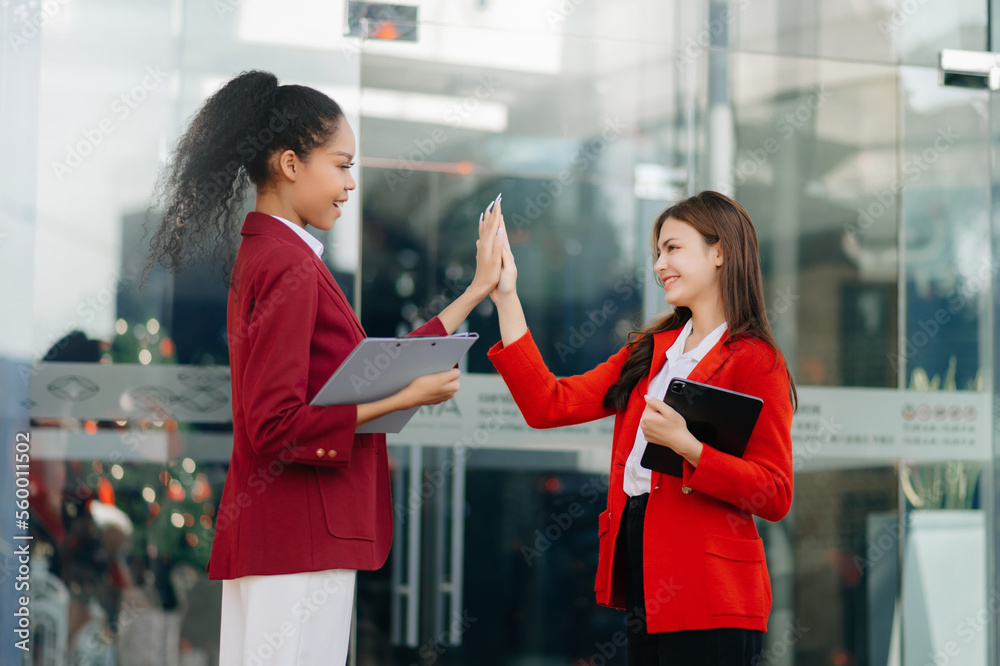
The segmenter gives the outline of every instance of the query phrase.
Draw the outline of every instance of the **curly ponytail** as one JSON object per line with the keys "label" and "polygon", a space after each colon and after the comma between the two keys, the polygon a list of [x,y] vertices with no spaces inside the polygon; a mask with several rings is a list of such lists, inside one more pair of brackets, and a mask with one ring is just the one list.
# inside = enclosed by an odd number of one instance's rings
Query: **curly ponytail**
{"label": "curly ponytail", "polygon": [[291,149],[304,160],[309,152],[331,140],[343,115],[339,105],[323,93],[305,86],[279,84],[273,73],[253,70],[241,73],[207,99],[178,141],[170,162],[159,178],[149,211],[162,210],[162,216],[151,240],[150,252],[140,285],[144,285],[156,262],[173,272],[199,262],[219,263],[227,288],[239,238],[240,212],[250,182],[260,189],[271,181],[270,157],[276,152]]}

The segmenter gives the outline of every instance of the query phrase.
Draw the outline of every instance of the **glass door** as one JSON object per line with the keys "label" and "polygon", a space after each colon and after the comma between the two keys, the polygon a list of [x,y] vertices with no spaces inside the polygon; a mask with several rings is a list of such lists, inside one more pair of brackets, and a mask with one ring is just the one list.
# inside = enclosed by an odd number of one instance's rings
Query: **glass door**
{"label": "glass door", "polygon": [[[367,38],[361,47],[362,179],[364,202],[360,303],[366,328],[404,332],[431,317],[470,280],[477,213],[502,190],[528,322],[550,369],[562,376],[588,370],[619,348],[629,331],[664,307],[648,281],[647,232],[656,214],[677,198],[708,188],[731,194],[751,211],[760,240],[769,318],[799,386],[803,407],[795,418],[796,500],[781,523],[757,522],[767,550],[774,602],[764,651],[770,664],[922,664],[940,652],[957,664],[995,660],[996,527],[993,431],[993,321],[992,94],[981,85],[957,87],[937,67],[942,49],[988,49],[986,4],[895,6],[875,11],[821,1],[793,4],[714,2],[649,10],[649,21],[625,31],[614,13],[579,8],[554,26],[518,26],[440,11],[403,31],[416,42]],[[399,598],[395,607],[417,609],[420,621],[384,621],[391,643],[418,650],[436,642],[458,600],[453,578],[462,570],[463,607],[472,609],[493,588],[534,600],[519,607],[537,622],[534,640],[511,618],[490,620],[489,633],[508,640],[491,644],[475,622],[460,631],[461,650],[425,651],[424,659],[580,659],[624,663],[620,649],[601,655],[603,638],[575,648],[546,622],[582,623],[581,636],[599,620],[620,629],[620,618],[594,606],[588,587],[579,598],[591,619],[576,620],[569,609],[543,605],[542,586],[570,596],[592,573],[566,581],[549,565],[562,556],[570,567],[595,566],[591,538],[581,531],[579,549],[562,540],[540,567],[482,569],[474,551],[509,526],[536,512],[532,533],[554,525],[558,511],[544,512],[546,484],[579,490],[607,467],[534,466],[559,451],[545,432],[527,431],[520,438],[531,454],[499,454],[504,469],[481,470],[474,450],[466,464],[464,496],[447,489],[422,506],[421,529],[396,537],[421,539],[394,568],[404,594],[416,593],[415,578],[404,577],[415,552],[426,553],[418,600]],[[471,377],[492,372],[484,350],[500,336],[488,301],[468,321],[483,338],[468,358]],[[421,481],[433,475],[454,451],[448,445],[427,458],[426,444],[417,459],[410,449],[398,459],[422,464]],[[477,512],[474,498],[491,480],[504,487],[523,485],[525,495],[500,493]],[[584,460],[609,443],[593,430],[573,454]],[[934,582],[955,556],[968,564],[947,589]],[[462,510],[467,515],[463,533],[450,526]],[[983,613],[990,619],[973,627],[960,624]],[[505,433],[487,448],[504,452]],[[460,570],[447,558],[466,555]]]}
{"label": "glass door", "polygon": [[[531,331],[550,369],[560,377],[588,370],[618,351],[628,332],[654,311],[647,307],[649,221],[670,198],[684,194],[687,180],[689,131],[684,89],[668,47],[613,38],[597,40],[575,35],[571,22],[520,28],[502,23],[512,12],[485,8],[482,21],[443,16],[432,22],[367,28],[366,34],[406,34],[402,40],[365,39],[361,53],[361,185],[363,208],[359,299],[362,322],[369,334],[403,334],[432,317],[463,291],[473,276],[479,212],[502,191],[504,216],[519,268],[519,290]],[[597,563],[597,516],[605,506],[611,442],[609,421],[546,432],[528,429],[485,353],[500,338],[495,311],[486,299],[465,323],[481,337],[469,354],[459,394],[447,405],[421,412],[402,434],[390,438],[394,463],[395,538],[384,570],[359,577],[357,663],[398,664],[624,663],[620,613],[595,605],[593,589]],[[542,13],[533,5],[528,15],[542,22]]]}

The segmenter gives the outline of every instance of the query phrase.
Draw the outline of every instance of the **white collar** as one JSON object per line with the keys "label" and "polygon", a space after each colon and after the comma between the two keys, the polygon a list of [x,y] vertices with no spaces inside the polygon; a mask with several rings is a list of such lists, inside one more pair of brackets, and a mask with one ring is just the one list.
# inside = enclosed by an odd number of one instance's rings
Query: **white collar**
{"label": "white collar", "polygon": [[319,257],[323,256],[324,244],[309,233],[302,227],[284,218],[272,214],[271,216],[283,222],[300,236]]}
{"label": "white collar", "polygon": [[699,362],[724,334],[728,326],[725,321],[704,338],[696,347],[687,352],[683,352],[686,341],[693,329],[693,320],[689,318],[675,341],[666,352],[668,362],[673,363],[683,356]]}

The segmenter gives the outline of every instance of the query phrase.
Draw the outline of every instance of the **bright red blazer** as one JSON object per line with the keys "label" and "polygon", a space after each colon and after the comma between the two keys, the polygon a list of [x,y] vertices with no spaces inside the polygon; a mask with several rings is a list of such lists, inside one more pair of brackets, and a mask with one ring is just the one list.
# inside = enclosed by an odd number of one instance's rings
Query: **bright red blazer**
{"label": "bright red blazer", "polygon": [[[334,569],[374,570],[387,560],[393,528],[385,434],[356,434],[357,405],[313,406],[307,404],[366,335],[345,296],[320,258],[297,234],[278,219],[252,211],[246,217],[232,275],[237,284],[229,292],[227,316],[233,409],[233,452],[216,519],[208,571],[210,579],[227,579],[258,574],[277,574]],[[445,335],[447,330],[436,317],[412,334]]]}
{"label": "bright red blazer", "polygon": [[[765,631],[772,599],[764,549],[751,514],[776,522],[786,515],[791,505],[793,488],[790,385],[781,356],[757,338],[742,338],[727,346],[721,339],[690,372],[689,379],[761,397],[765,403],[742,459],[705,445],[697,469],[685,461],[683,479],[653,471],[643,533],[643,569],[648,631],[655,632],[731,627]],[[506,348],[500,342],[488,352],[530,427],[540,428],[566,426],[615,415],[608,507],[599,517],[600,552],[595,587],[598,604],[625,608],[623,562],[615,562],[615,545],[626,500],[622,478],[645,405],[644,396],[650,381],[666,362],[665,353],[680,333],[678,329],[654,334],[654,353],[650,373],[637,385],[623,414],[602,406],[608,388],[617,381],[628,354],[627,346],[588,373],[558,380],[547,368],[529,332]]]}

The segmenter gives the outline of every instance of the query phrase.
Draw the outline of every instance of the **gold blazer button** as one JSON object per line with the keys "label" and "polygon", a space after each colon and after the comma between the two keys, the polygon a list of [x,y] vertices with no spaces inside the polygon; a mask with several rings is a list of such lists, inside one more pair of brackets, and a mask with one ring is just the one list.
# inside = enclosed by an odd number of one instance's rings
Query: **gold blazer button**
{"label": "gold blazer button", "polygon": [[325,454],[325,450],[321,448],[318,448],[315,453],[317,457],[323,457]]}
{"label": "gold blazer button", "polygon": [[693,490],[691,488],[686,486],[687,485],[682,485],[681,489],[682,493],[686,494],[690,494]]}

